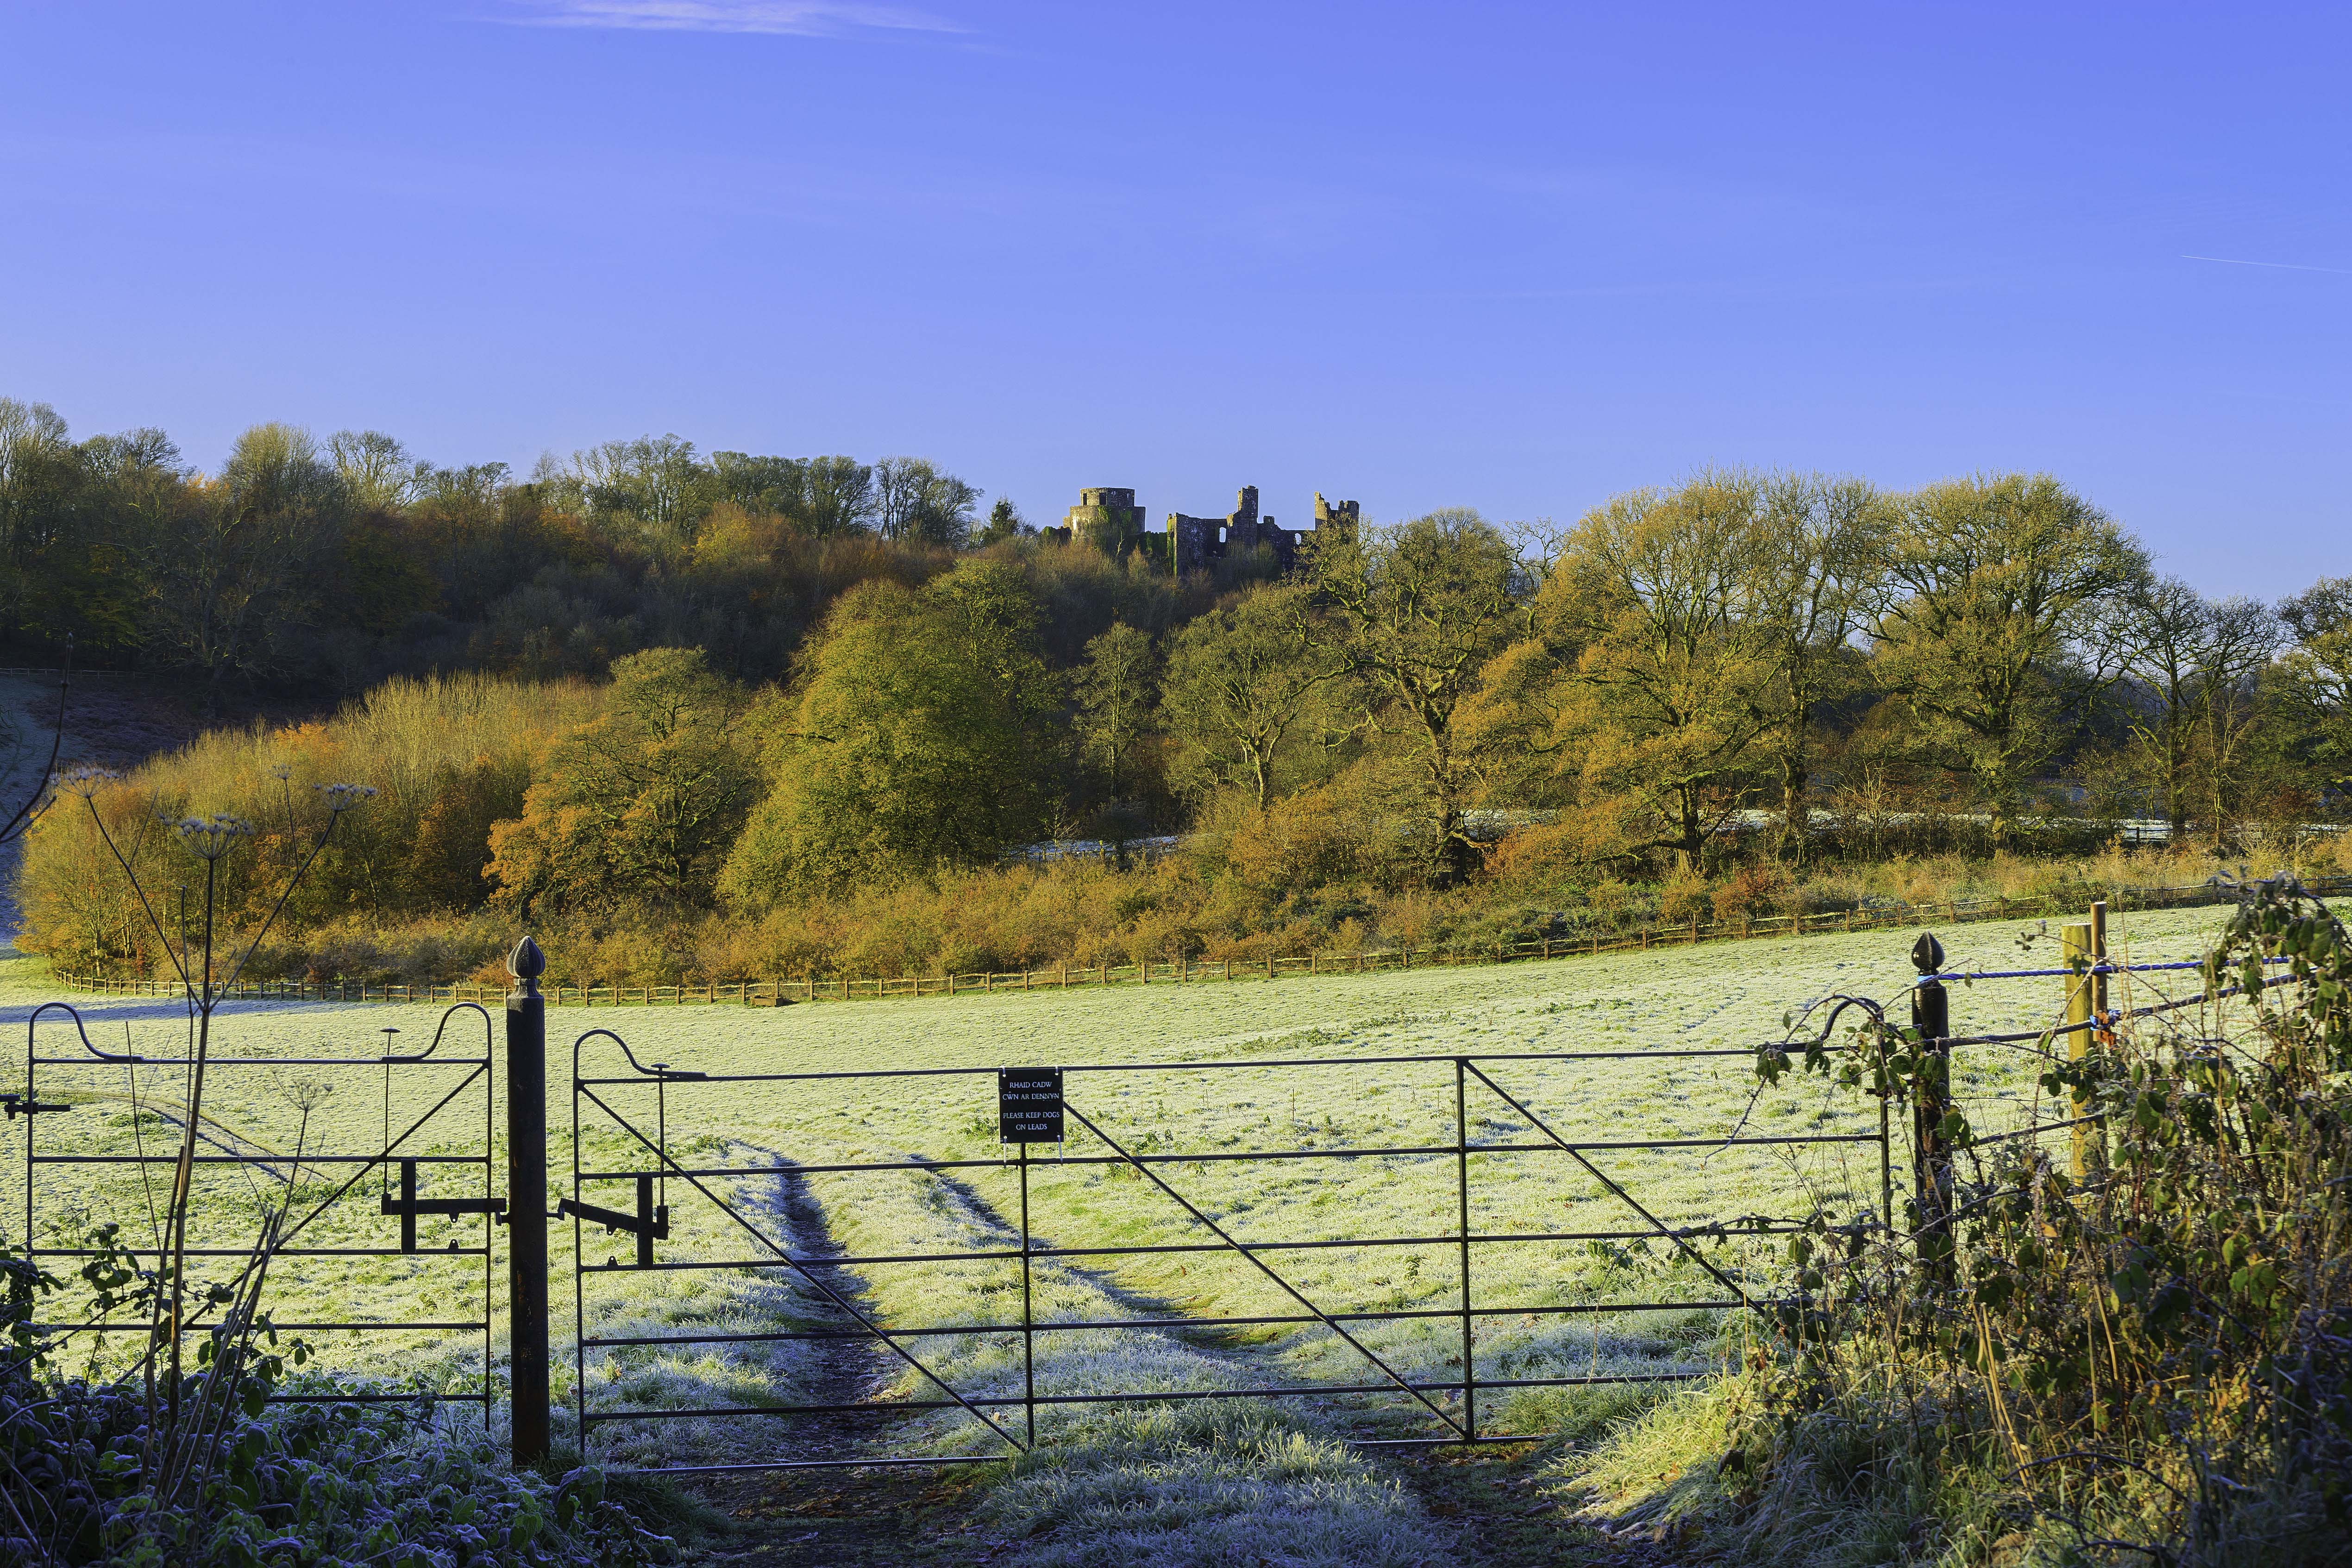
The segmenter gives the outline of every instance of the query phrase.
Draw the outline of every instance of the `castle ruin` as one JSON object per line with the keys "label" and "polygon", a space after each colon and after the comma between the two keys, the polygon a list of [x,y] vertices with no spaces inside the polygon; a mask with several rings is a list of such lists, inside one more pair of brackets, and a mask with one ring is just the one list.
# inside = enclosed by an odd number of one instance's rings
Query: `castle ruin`
{"label": "castle ruin", "polygon": [[1236,510],[1223,517],[1198,517],[1171,512],[1164,532],[1145,530],[1145,515],[1130,489],[1105,487],[1082,489],[1080,502],[1067,510],[1063,528],[1045,531],[1050,537],[1089,543],[1116,559],[1138,551],[1166,563],[1177,575],[1204,569],[1213,561],[1246,555],[1262,547],[1270,550],[1285,572],[1296,566],[1299,542],[1310,538],[1354,538],[1360,516],[1358,501],[1328,502],[1319,492],[1316,495],[1312,530],[1285,530],[1269,515],[1259,515],[1257,488],[1246,485],[1238,490]]}

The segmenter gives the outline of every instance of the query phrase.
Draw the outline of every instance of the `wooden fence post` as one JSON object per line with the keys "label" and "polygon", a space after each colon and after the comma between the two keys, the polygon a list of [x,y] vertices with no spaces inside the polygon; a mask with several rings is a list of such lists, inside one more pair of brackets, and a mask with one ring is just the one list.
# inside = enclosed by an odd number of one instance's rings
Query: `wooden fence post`
{"label": "wooden fence post", "polygon": [[[2066,965],[2064,1022],[2068,1027],[2067,1054],[2070,1059],[2078,1061],[2095,1047],[2095,1033],[2103,1026],[2105,1016],[2105,975],[2087,973],[2105,963],[2105,903],[2094,902],[2090,921],[2069,923],[2062,928],[2063,950]],[[2104,1166],[2105,1144],[2103,1129],[2079,1124],[2071,1130],[2071,1173],[2078,1183]],[[2089,1114],[2089,1100],[2081,1089],[2074,1091],[2071,1114],[2079,1119]]]}

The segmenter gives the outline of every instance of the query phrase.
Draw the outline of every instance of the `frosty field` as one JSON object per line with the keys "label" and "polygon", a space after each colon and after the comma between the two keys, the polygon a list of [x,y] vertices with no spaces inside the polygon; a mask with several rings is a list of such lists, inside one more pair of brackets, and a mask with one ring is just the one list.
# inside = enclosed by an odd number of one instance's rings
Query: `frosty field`
{"label": "frosty field", "polygon": [[[571,1044],[584,1030],[615,1028],[640,1060],[723,1074],[1343,1058],[1338,1065],[1069,1074],[1068,1100],[1130,1152],[1166,1154],[1452,1144],[1456,1107],[1451,1062],[1364,1064],[1367,1058],[1745,1047],[1781,1036],[1783,1013],[1832,991],[1900,1001],[1909,976],[1905,935],[1868,933],[1494,966],[1305,979],[799,1006],[557,1009],[550,1013],[549,1202],[571,1192]],[[668,1146],[682,1165],[740,1173],[702,1181],[766,1236],[803,1254],[897,1255],[1017,1247],[1018,1173],[998,1161],[991,1075],[669,1087]],[[1481,1379],[1703,1373],[1737,1346],[1717,1310],[1608,1310],[1630,1302],[1720,1300],[1724,1289],[1559,1151],[1473,1152],[1469,1228],[1479,1236],[1601,1232],[1601,1238],[1482,1244],[1473,1260],[1478,1321],[1475,1352]],[[1160,1177],[1243,1241],[1345,1242],[1261,1255],[1322,1310],[1453,1310],[1461,1302],[1455,1157],[1449,1151],[1372,1159],[1159,1163]],[[1745,1057],[1658,1057],[1650,1060],[1482,1062],[1494,1079],[1570,1142],[1877,1131],[1874,1112],[1796,1077],[1759,1100]],[[223,1069],[205,1098],[224,1145],[268,1151],[275,1172],[205,1167],[197,1242],[236,1248],[292,1177],[307,1207],[351,1167],[296,1168],[292,1154],[374,1154],[388,1116],[380,1067]],[[586,1361],[593,1411],[939,1397],[906,1363],[857,1341],[769,1340],[699,1347],[605,1346]],[[1048,1329],[1035,1337],[1040,1394],[1381,1383],[1356,1352],[1319,1324],[1221,1329]],[[1668,1226],[1875,1209],[1881,1178],[1873,1142],[1595,1152],[1591,1159]],[[1015,1330],[908,1340],[933,1372],[968,1397],[1018,1396],[1023,1380],[1019,1261],[968,1259],[826,1270],[867,1314],[893,1329],[1013,1323]],[[482,1271],[480,1220],[425,1218],[415,1256],[286,1258],[271,1276],[280,1321],[355,1317],[399,1324],[480,1319]],[[893,1420],[644,1419],[597,1429],[593,1450],[610,1460],[703,1463],[892,1453],[1000,1453],[1005,1445],[961,1410]],[[1033,1270],[1035,1320],[1299,1316],[1299,1305],[1229,1250],[1041,1259]],[[592,1333],[614,1340],[698,1330],[762,1335],[841,1326],[841,1315],[788,1269],[592,1270],[583,1286]],[[1029,1224],[1040,1245],[1068,1248],[1213,1242],[1158,1186],[1118,1166],[1057,1165],[1049,1148],[1032,1152]],[[181,1069],[42,1067],[39,1095],[76,1109],[38,1120],[42,1148],[122,1155],[171,1150]],[[430,1039],[440,1008],[312,1005],[226,1008],[217,1022],[221,1053],[362,1058]],[[61,1247],[108,1218],[146,1246],[152,1211],[136,1165],[37,1166],[37,1244]],[[310,1333],[330,1365],[400,1385],[467,1392],[479,1380],[478,1335]],[[757,1260],[766,1248],[689,1183],[672,1177],[664,1264]],[[2032,1056],[1987,1047],[1956,1062],[1956,1089],[1981,1131],[2018,1124],[2035,1106]],[[1459,1379],[1459,1319],[1352,1325],[1364,1344],[1413,1381]],[[1617,1392],[1482,1391],[1478,1424],[1486,1433],[1545,1433],[1622,1404]],[[2045,1026],[2058,1006],[2057,981],[1954,987],[1957,1031]],[[82,1010],[103,1049],[176,1054],[185,1022],[160,1003],[95,1001]],[[1307,1418],[1349,1431],[1413,1436],[1444,1430],[1431,1412],[1397,1392],[1327,1399]],[[2117,950],[2140,962],[2198,956],[2217,910],[2116,918]],[[311,1247],[394,1246],[373,1176],[303,1233]],[[1953,968],[2044,966],[2055,943],[2020,954],[2013,924],[1944,931]],[[572,1398],[572,1224],[551,1225],[559,1402]],[[1770,1289],[1781,1242],[1733,1236],[1699,1242],[1708,1259],[1758,1293]],[[1465,1099],[1473,1145],[1542,1142],[1522,1116],[1472,1078]],[[652,1158],[592,1105],[583,1107],[583,1167],[646,1171]],[[402,1152],[466,1152],[483,1123],[478,1081]],[[25,1121],[0,1130],[1,1228],[25,1236]],[[463,1068],[400,1069],[388,1111],[395,1131],[464,1078]],[[1129,1424],[1100,1407],[1045,1405],[1040,1436]],[[887,1160],[992,1161],[952,1172],[825,1173],[800,1167]],[[424,1196],[481,1193],[479,1169],[424,1166]],[[5,980],[5,1020],[19,1025],[48,993],[23,973]],[[655,1094],[635,1086],[599,1091],[650,1134]],[[587,1260],[629,1259],[631,1238],[588,1226]],[[610,1042],[592,1041],[583,1063],[591,1077],[628,1075]],[[461,1014],[441,1055],[476,1054],[480,1026]],[[43,1055],[77,1049],[70,1028],[43,1023]],[[588,1201],[626,1209],[629,1186],[597,1184]],[[1073,1120],[1069,1156],[1105,1152]],[[503,1316],[504,1232],[490,1316]],[[2194,990],[2192,974],[2155,975],[2174,994]],[[13,1051],[5,1081],[21,1089],[25,1060]],[[1020,1436],[1020,1407],[990,1411]],[[157,1207],[169,1168],[148,1167]]]}

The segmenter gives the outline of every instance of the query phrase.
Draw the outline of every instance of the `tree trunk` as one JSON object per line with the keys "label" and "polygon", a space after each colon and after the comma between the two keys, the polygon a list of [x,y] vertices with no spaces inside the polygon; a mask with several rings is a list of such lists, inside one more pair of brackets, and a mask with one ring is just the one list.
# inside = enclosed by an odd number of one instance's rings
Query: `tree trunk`
{"label": "tree trunk", "polygon": [[2186,769],[2186,742],[2177,718],[2168,721],[2166,767],[2167,771],[2166,787],[2168,833],[2168,847],[2178,845],[2186,835],[2188,818],[2183,781]]}
{"label": "tree trunk", "polygon": [[1792,866],[1803,865],[1810,830],[1809,809],[1806,803],[1809,792],[1810,772],[1804,753],[1793,751],[1783,754],[1783,818],[1780,856]]}
{"label": "tree trunk", "polygon": [[1681,868],[1696,875],[1705,840],[1700,828],[1696,790],[1686,787],[1679,792],[1679,843],[1677,853]]}

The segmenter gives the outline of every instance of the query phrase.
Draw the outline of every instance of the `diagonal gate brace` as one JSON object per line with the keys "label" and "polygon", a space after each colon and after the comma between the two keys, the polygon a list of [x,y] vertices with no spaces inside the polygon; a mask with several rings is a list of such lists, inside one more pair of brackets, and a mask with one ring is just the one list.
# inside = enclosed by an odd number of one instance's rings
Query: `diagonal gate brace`
{"label": "diagonal gate brace", "polygon": [[1535,1130],[1579,1162],[1586,1171],[1662,1236],[1682,1250],[1738,1299],[1743,1306],[1756,1310],[1756,1304],[1740,1285],[1711,1262],[1682,1234],[1666,1226],[1590,1160],[1578,1146],[1563,1139],[1528,1107],[1498,1085],[1474,1063],[1463,1058],[1467,1070],[1531,1123]]}
{"label": "diagonal gate brace", "polygon": [[[579,1081],[575,1061],[574,1094],[596,1105],[672,1174],[688,1184],[754,1240],[769,1249],[782,1265],[791,1268],[806,1283],[871,1335],[879,1340],[910,1367],[1004,1441],[1015,1452],[1026,1452],[1026,1446],[923,1363],[889,1330],[862,1312],[805,1262],[745,1216],[613,1108]],[[575,1209],[582,1218],[588,1217],[584,1212]]]}
{"label": "diagonal gate brace", "polygon": [[1426,1407],[1459,1436],[1470,1436],[1465,1425],[1411,1384],[1364,1343],[1334,1321],[1251,1250],[1237,1241],[1144,1163],[1137,1160],[1083,1113],[1065,1100],[1063,1110],[1096,1135],[1117,1155],[1150,1180],[1189,1214],[1307,1310],[1391,1382]]}

